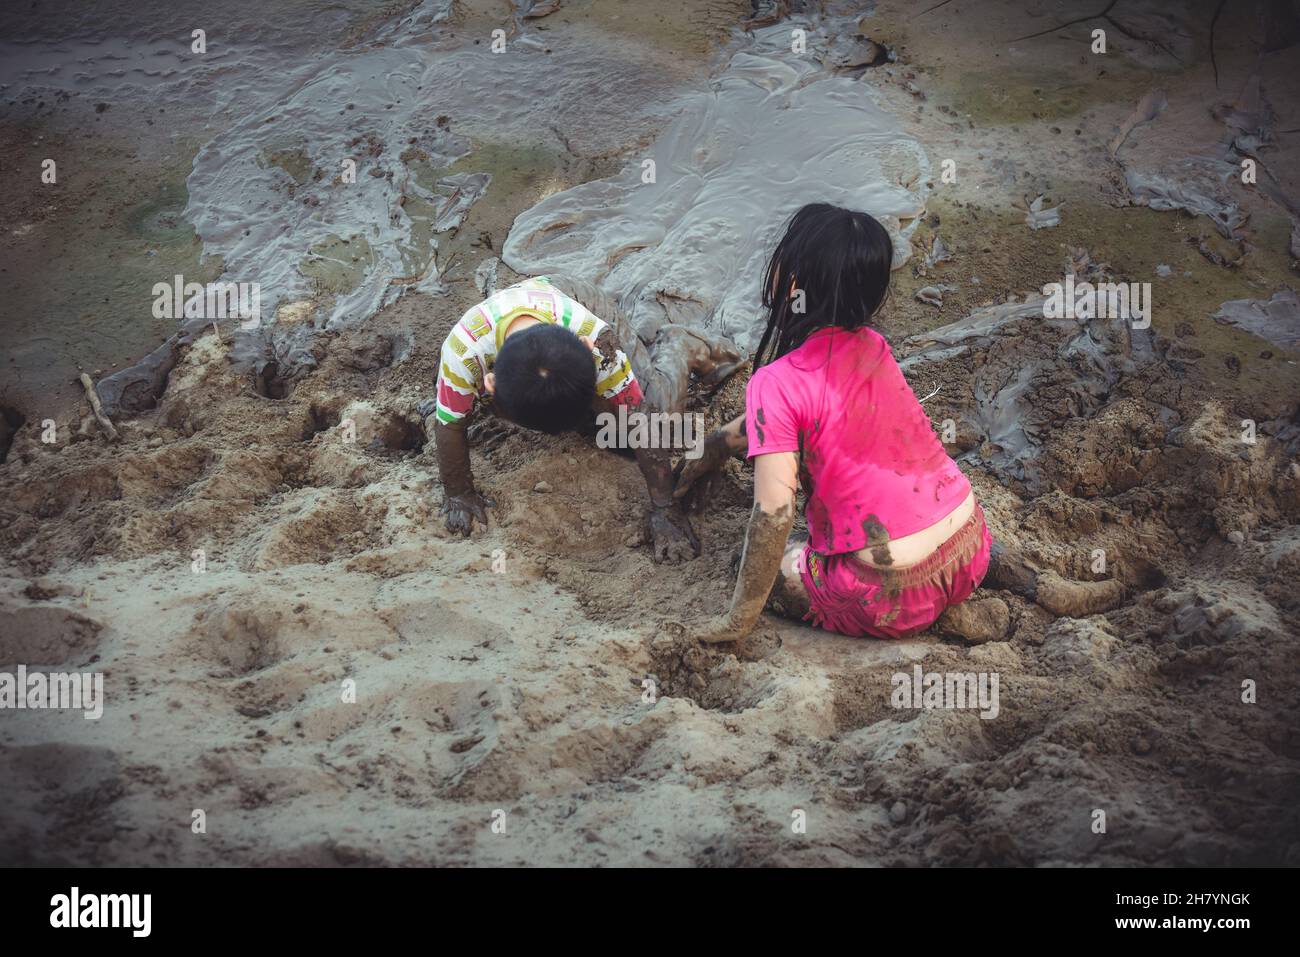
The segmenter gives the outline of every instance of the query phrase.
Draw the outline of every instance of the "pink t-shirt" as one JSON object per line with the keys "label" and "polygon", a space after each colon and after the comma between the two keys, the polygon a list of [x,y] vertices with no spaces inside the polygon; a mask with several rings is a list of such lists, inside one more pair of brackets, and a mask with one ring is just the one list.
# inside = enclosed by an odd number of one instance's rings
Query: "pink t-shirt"
{"label": "pink t-shirt", "polygon": [[801,346],[753,373],[746,390],[746,421],[749,456],[794,451],[801,453],[800,478],[808,497],[806,515],[812,549],[825,554],[847,553],[881,543],[881,527],[890,541],[929,527],[961,505],[971,488],[968,480],[945,451],[883,337],[869,327],[849,331],[830,326],[811,334]]}

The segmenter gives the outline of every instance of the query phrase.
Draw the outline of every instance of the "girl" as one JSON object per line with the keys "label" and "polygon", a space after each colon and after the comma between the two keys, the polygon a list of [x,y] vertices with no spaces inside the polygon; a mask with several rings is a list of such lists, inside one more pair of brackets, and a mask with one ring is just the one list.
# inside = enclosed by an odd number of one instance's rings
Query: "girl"
{"label": "girl", "polygon": [[[888,291],[893,246],[886,230],[868,214],[816,203],[796,212],[767,266],[762,304],[770,311],[747,388],[745,413],[709,437],[704,456],[685,464],[674,493],[679,496],[730,455],[745,451],[755,462],[754,499],[729,612],[709,620],[697,635],[706,642],[734,641],[747,635],[771,595],[773,609],[843,635],[905,638],[930,626],[944,610],[966,599],[980,583],[989,565],[991,537],[967,479],[945,451],[881,335],[869,326]],[[793,524],[797,480],[807,493],[806,516],[811,539],[786,546]]]}

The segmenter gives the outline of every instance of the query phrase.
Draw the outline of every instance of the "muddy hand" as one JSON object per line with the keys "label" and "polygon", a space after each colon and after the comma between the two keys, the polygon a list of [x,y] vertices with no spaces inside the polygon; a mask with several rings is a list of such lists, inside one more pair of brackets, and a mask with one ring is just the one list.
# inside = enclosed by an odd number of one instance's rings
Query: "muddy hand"
{"label": "muddy hand", "polygon": [[707,644],[713,644],[740,640],[746,636],[747,629],[738,628],[728,615],[716,615],[705,619],[685,622],[675,619],[668,619],[661,622],[657,632],[676,639],[682,638]]}
{"label": "muddy hand", "polygon": [[489,497],[483,496],[476,492],[469,492],[458,495],[451,495],[446,497],[439,514],[447,514],[447,529],[453,533],[469,537],[475,518],[486,528],[488,524],[486,509],[495,507],[495,502]]}
{"label": "muddy hand", "polygon": [[652,549],[652,559],[656,562],[678,563],[692,559],[700,554],[700,543],[688,519],[678,505],[652,507],[647,520]]}
{"label": "muddy hand", "polygon": [[709,644],[738,641],[747,636],[749,628],[741,627],[728,615],[719,615],[711,617],[689,629],[688,633],[696,640],[702,643]]}

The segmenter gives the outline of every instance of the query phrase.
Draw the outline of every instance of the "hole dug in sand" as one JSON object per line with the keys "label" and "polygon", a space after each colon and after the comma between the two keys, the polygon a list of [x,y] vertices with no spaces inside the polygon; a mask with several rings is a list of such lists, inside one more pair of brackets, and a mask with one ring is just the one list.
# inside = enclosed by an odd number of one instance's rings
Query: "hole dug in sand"
{"label": "hole dug in sand", "polygon": [[228,668],[236,676],[248,675],[273,666],[288,656],[281,640],[280,621],[286,612],[252,607],[241,607],[233,600],[222,603],[208,618],[206,625],[198,635],[205,655]]}
{"label": "hole dug in sand", "polygon": [[283,373],[278,362],[274,360],[269,360],[260,369],[252,374],[252,388],[259,395],[272,400],[283,400],[290,396],[294,388],[294,381]]}
{"label": "hole dug in sand", "polygon": [[[286,580],[278,587],[237,587],[203,595],[192,625],[183,638],[191,656],[228,669],[226,677],[257,678],[253,683],[241,682],[235,704],[260,705],[289,696],[295,698],[308,685],[297,669],[310,667],[316,670],[315,682],[331,683],[335,664],[348,654],[380,649],[397,639],[392,629],[377,617],[367,602],[357,600],[357,590],[368,587],[364,579],[303,566],[278,576]],[[297,593],[315,588],[327,580],[332,588],[315,599],[298,600]],[[293,660],[295,667],[279,670],[274,666]]]}
{"label": "hole dug in sand", "polygon": [[307,563],[322,564],[341,556],[354,554],[367,546],[374,523],[364,507],[357,502],[354,493],[349,490],[313,488],[300,491],[288,507],[295,509],[270,525],[257,549],[253,564],[260,570]]}
{"label": "hole dug in sand", "polygon": [[12,445],[14,436],[26,421],[26,417],[17,409],[7,405],[0,405],[0,463],[5,463]]}
{"label": "hole dug in sand", "polygon": [[363,400],[350,403],[339,412],[338,427],[360,447],[380,451],[404,452],[419,451],[425,444],[424,424],[417,418],[407,416],[395,410],[376,408],[370,401]]}
{"label": "hole dug in sand", "polygon": [[655,666],[660,696],[688,698],[704,709],[732,713],[755,707],[774,694],[775,685],[767,667],[759,663],[741,661],[732,653],[724,653],[708,649],[690,638],[661,635],[649,640],[648,649]]}
{"label": "hole dug in sand", "polygon": [[336,404],[324,404],[312,402],[306,411],[302,421],[301,434],[301,440],[308,443],[318,434],[325,432],[336,425],[338,421],[338,408]]}
{"label": "hole dug in sand", "polygon": [[21,663],[30,666],[50,666],[82,663],[97,649],[102,626],[100,622],[72,610],[51,605],[33,605],[15,597],[0,598],[0,631],[5,637],[0,646],[0,667],[11,667]]}

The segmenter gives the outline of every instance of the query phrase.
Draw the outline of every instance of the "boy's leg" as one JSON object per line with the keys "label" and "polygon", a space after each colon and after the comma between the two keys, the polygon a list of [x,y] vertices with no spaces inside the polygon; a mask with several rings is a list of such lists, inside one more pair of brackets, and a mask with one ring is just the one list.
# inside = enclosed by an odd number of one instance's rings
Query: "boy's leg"
{"label": "boy's leg", "polygon": [[649,356],[645,346],[632,330],[630,324],[616,299],[600,287],[587,281],[565,276],[549,276],[552,285],[582,305],[610,327],[619,346],[629,358],[634,372],[640,377],[642,369],[649,367]]}
{"label": "boy's leg", "polygon": [[661,326],[648,347],[635,332],[615,299],[595,284],[566,276],[551,276],[551,281],[557,288],[579,302],[611,327],[620,346],[628,357],[646,398],[646,406],[652,411],[679,412],[685,409],[690,375],[693,371],[707,386],[717,385],[744,364],[744,358],[731,342],[721,338],[714,338],[694,328],[668,323]]}
{"label": "boy's leg", "polygon": [[685,408],[691,372],[695,374],[705,386],[717,386],[742,366],[745,360],[739,350],[725,338],[714,338],[692,327],[665,323],[659,330],[649,350],[651,384],[657,393],[655,407],[662,411],[681,411]]}

